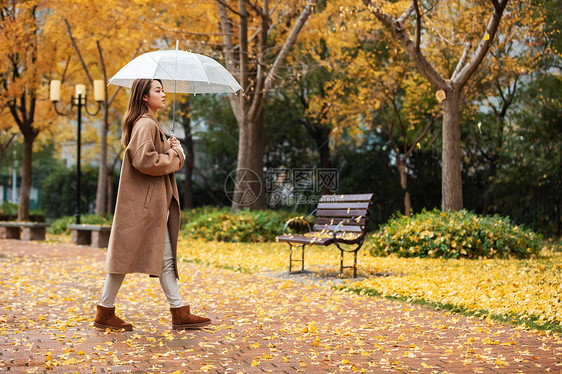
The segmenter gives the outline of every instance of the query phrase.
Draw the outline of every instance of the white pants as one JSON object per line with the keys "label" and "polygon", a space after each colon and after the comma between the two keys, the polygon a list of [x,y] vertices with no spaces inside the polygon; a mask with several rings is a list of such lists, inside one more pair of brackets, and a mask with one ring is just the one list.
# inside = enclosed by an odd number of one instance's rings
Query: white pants
{"label": "white pants", "polygon": [[[167,229],[164,254],[163,258],[162,271],[159,280],[168,302],[171,308],[177,308],[183,306],[183,303],[179,291],[174,269],[174,260],[171,242],[168,230]],[[106,307],[113,307],[115,302],[116,297],[125,277],[125,274],[108,273],[106,279],[102,296],[99,305]]]}

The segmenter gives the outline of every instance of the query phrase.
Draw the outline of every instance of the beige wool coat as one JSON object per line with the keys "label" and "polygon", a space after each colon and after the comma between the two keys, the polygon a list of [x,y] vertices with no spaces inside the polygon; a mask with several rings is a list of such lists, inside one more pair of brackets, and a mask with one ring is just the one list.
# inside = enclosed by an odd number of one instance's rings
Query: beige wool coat
{"label": "beige wool coat", "polygon": [[130,141],[125,151],[121,171],[116,205],[104,271],[111,273],[123,274],[132,273],[144,273],[154,276],[160,276],[162,267],[167,225],[169,230],[173,251],[176,277],[179,277],[177,267],[177,241],[180,225],[180,211],[178,191],[174,172],[182,168],[184,161],[183,152],[171,148],[155,117],[146,112],[133,126]]}

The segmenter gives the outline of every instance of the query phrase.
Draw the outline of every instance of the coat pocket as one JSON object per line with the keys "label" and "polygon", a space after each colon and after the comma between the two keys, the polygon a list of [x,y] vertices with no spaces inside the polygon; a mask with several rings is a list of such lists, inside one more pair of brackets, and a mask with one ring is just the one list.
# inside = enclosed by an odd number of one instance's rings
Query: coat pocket
{"label": "coat pocket", "polygon": [[148,187],[148,189],[145,197],[144,208],[148,209],[150,205],[150,201],[151,202],[154,189],[154,182],[151,181]]}

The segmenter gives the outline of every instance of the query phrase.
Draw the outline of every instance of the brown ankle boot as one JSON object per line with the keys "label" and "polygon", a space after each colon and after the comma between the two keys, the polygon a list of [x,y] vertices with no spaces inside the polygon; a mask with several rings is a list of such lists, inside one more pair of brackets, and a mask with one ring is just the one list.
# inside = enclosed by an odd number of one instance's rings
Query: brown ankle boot
{"label": "brown ankle boot", "polygon": [[132,331],[133,329],[132,324],[126,322],[120,318],[115,315],[115,307],[110,308],[99,305],[97,305],[97,313],[94,319],[94,325],[96,328],[103,329],[109,328],[113,330],[118,330],[123,329],[126,331]]}
{"label": "brown ankle boot", "polygon": [[178,308],[169,308],[172,315],[172,321],[173,329],[176,330],[195,328],[206,326],[212,323],[209,318],[197,316],[190,313],[190,306],[186,305]]}

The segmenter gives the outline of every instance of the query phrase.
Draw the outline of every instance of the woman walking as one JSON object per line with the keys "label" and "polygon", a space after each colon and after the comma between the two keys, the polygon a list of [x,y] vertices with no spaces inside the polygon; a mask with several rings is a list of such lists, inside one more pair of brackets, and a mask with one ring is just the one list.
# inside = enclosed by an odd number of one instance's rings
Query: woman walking
{"label": "woman walking", "polygon": [[189,306],[183,304],[178,288],[177,243],[180,224],[180,214],[179,197],[174,172],[182,168],[185,158],[180,143],[173,135],[167,140],[156,119],[157,111],[165,107],[165,95],[161,81],[148,79],[138,79],[133,83],[127,109],[122,122],[122,143],[126,147],[122,165],[116,206],[105,266],[107,274],[102,296],[97,308],[97,313],[94,319],[94,326],[101,329],[118,329],[131,330],[133,326],[115,315],[115,299],[127,273],[144,273],[158,277],[170,307],[173,329],[199,328],[210,324],[210,319],[191,314]]}

